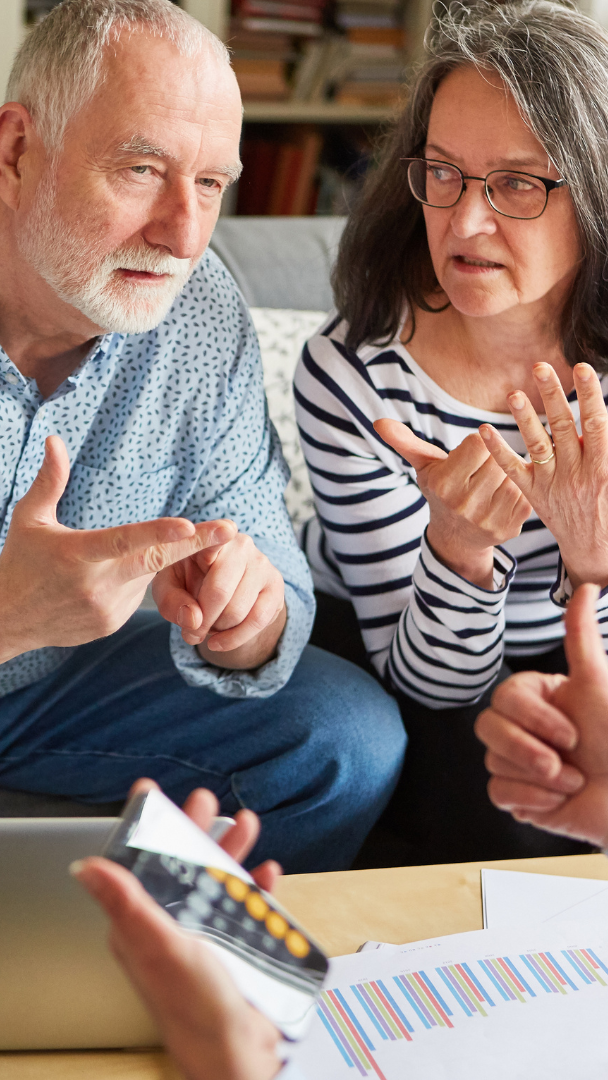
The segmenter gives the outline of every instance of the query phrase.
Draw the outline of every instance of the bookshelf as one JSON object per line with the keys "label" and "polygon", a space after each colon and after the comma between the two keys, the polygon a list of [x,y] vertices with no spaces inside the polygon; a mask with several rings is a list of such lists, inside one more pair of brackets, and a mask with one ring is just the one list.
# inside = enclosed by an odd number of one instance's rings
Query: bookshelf
{"label": "bookshelf", "polygon": [[352,106],[329,102],[247,102],[244,107],[244,123],[278,123],[353,124],[357,125],[380,124],[390,121],[394,114],[392,110],[383,106]]}

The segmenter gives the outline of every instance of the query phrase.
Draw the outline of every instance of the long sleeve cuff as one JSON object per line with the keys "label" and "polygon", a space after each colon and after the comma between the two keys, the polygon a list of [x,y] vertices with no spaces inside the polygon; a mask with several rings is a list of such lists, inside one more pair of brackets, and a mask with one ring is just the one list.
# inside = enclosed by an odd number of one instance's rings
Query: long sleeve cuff
{"label": "long sleeve cuff", "polygon": [[287,611],[287,620],[274,658],[255,670],[247,671],[225,669],[214,666],[203,659],[196,648],[184,642],[179,627],[172,625],[170,640],[171,655],[177,670],[189,686],[207,688],[222,696],[233,698],[263,698],[271,696],[283,687],[290,677],[310,636],[315,609],[313,596],[304,591],[286,584],[285,592]]}
{"label": "long sleeve cuff", "polygon": [[425,534],[422,539],[420,556],[413,575],[413,592],[410,604],[402,617],[394,639],[389,664],[393,683],[408,695],[434,709],[470,704],[477,700],[497,676],[503,656],[504,608],[510,584],[516,568],[516,561],[502,548],[494,548],[494,590],[489,590],[473,584],[444,565],[433,552]]}
{"label": "long sleeve cuff", "polygon": [[[574,591],[560,553],[558,562],[557,575],[556,580],[551,589],[550,593],[550,597],[554,604],[563,609],[567,608],[569,602],[573,595]],[[608,585],[600,593],[596,607],[597,612],[608,610]]]}

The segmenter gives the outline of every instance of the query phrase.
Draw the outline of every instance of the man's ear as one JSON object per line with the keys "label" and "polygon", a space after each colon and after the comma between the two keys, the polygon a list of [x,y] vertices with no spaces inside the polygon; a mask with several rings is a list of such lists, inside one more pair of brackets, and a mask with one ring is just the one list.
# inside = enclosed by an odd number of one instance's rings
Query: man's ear
{"label": "man's ear", "polygon": [[27,109],[19,103],[10,102],[0,107],[0,199],[12,210],[17,211],[21,200],[24,176],[24,166],[27,153],[33,149],[33,143],[37,142],[31,117]]}

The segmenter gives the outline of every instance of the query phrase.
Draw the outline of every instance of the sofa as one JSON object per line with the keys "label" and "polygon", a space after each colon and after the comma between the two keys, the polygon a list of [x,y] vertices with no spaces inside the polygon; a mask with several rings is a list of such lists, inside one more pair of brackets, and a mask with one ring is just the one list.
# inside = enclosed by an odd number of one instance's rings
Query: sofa
{"label": "sofa", "polygon": [[[286,494],[286,501],[296,531],[311,512],[312,494],[297,434],[291,385],[295,365],[303,343],[320,324],[332,304],[329,277],[345,219],[334,217],[291,218],[287,217],[219,218],[210,246],[231,272],[249,305],[260,342],[270,414],[279,434],[292,475]],[[84,804],[58,796],[33,794],[0,788],[0,817],[114,816],[120,812],[122,803]],[[142,606],[153,607],[153,601],[149,595]]]}

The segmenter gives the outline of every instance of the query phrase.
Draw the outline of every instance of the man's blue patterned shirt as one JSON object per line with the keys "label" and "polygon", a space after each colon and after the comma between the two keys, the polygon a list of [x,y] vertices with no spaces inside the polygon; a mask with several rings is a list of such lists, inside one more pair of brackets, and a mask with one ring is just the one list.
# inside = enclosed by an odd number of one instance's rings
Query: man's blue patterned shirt
{"label": "man's blue patterned shirt", "polygon": [[[176,668],[190,686],[205,686],[226,697],[267,697],[282,687],[290,676],[309,635],[315,608],[307,563],[296,542],[283,499],[288,472],[276,433],[268,418],[257,339],[244,301],[227,270],[212,252],[208,252],[159,327],[140,335],[108,334],[99,339],[81,365],[47,400],[43,400],[34,381],[23,376],[0,347],[0,546],[4,543],[15,503],[27,492],[42,463],[45,437],[57,433],[65,442],[71,462],[70,480],[58,508],[58,521],[74,529],[101,528],[165,516],[183,516],[195,522],[229,517],[248,533],[285,578],[288,619],[275,658],[254,672],[226,671],[204,662],[195,648],[184,644],[178,627],[172,627],[170,648]],[[21,655],[0,666],[0,695],[8,694],[50,673],[74,652],[73,648],[48,647]]]}

